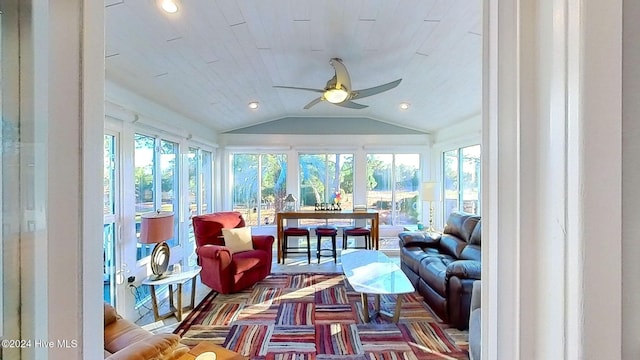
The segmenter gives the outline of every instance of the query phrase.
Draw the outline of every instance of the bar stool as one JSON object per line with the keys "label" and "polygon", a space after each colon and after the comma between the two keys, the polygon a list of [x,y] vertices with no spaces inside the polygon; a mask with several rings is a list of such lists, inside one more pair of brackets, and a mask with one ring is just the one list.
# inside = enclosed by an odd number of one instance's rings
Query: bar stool
{"label": "bar stool", "polygon": [[360,236],[364,237],[364,247],[357,247],[357,239],[354,239],[354,248],[359,249],[372,249],[371,242],[371,233],[370,229],[363,227],[352,227],[350,228],[345,228],[343,231],[343,249],[347,249],[347,240],[348,236],[355,237],[360,237]]}
{"label": "bar stool", "polygon": [[[308,259],[308,263],[310,264],[311,253],[310,248],[310,231],[306,228],[290,227],[283,230],[283,242],[282,246],[283,260],[283,265],[285,262],[287,253],[304,253],[305,251],[299,251],[303,249],[299,247],[291,248],[289,247],[288,238],[290,236],[298,237],[302,237],[306,236],[306,251],[307,255]],[[297,249],[297,251],[290,251],[290,249]]]}
{"label": "bar stool", "polygon": [[[317,237],[317,255],[318,263],[320,263],[320,256],[333,256],[335,264],[337,261],[336,242],[336,238],[338,230],[337,227],[328,225],[326,226],[318,226],[315,230]],[[331,248],[323,248],[321,240],[322,237],[331,237]],[[331,251],[331,255],[323,255],[322,252],[325,251]]]}

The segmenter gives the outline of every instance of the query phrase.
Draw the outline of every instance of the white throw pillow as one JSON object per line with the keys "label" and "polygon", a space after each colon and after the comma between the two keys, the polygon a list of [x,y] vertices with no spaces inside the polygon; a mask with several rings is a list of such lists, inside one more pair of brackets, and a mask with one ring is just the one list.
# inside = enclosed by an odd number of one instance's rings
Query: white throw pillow
{"label": "white throw pillow", "polygon": [[233,253],[251,250],[253,249],[253,245],[251,235],[251,227],[243,227],[239,228],[233,228],[229,229],[223,228],[222,231],[226,247]]}

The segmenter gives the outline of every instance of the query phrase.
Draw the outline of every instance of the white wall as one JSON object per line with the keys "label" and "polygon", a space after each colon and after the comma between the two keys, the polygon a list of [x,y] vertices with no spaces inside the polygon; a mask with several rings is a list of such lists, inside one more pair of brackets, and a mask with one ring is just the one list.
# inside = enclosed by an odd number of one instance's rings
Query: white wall
{"label": "white wall", "polygon": [[217,132],[214,130],[201,124],[170,109],[158,104],[111,81],[106,81],[105,90],[105,98],[109,115],[115,118],[128,122],[138,122],[147,126],[163,131],[168,131],[173,134],[205,143],[209,144],[217,142]]}
{"label": "white wall", "polygon": [[453,125],[446,128],[440,129],[433,134],[433,147],[441,149],[448,150],[475,144],[479,144],[482,138],[482,117],[480,113],[474,116],[460,121]]}

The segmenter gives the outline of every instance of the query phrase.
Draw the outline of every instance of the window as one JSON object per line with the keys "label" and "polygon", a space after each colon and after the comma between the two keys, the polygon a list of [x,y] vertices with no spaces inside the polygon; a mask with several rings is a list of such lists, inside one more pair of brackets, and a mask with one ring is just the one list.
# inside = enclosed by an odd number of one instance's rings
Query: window
{"label": "window", "polygon": [[233,185],[233,209],[242,213],[247,225],[253,226],[262,225],[272,225],[275,221],[275,214],[285,206],[283,200],[286,196],[286,184],[287,156],[283,154],[231,154]]}
{"label": "window", "polygon": [[[177,163],[179,151],[179,145],[173,142],[136,133],[134,137],[135,147],[134,158],[136,233],[139,237],[141,214],[151,211],[170,211],[179,214],[179,168]],[[139,260],[150,255],[155,244],[137,244],[138,248],[136,258]],[[179,242],[179,233],[178,228],[179,216],[174,216],[174,238],[166,242],[170,246],[176,246]]]}
{"label": "window", "polygon": [[103,270],[104,294],[103,292],[104,301],[114,305],[115,303],[115,263],[116,259],[115,254],[115,245],[117,241],[116,234],[116,201],[119,199],[116,197],[117,191],[117,165],[117,149],[116,136],[111,134],[104,134],[104,171],[103,190],[104,194],[103,217],[103,222],[104,226],[103,233]]}
{"label": "window", "polygon": [[[189,187],[189,207],[191,216],[208,213],[212,211],[212,204],[213,200],[212,195],[213,189],[212,174],[213,165],[211,152],[195,148],[190,148],[188,155]],[[193,241],[192,237],[190,235],[190,241]]]}
{"label": "window", "polygon": [[188,178],[189,198],[188,200],[190,217],[187,222],[187,232],[190,246],[188,250],[191,254],[188,259],[188,266],[195,266],[197,257],[195,254],[195,247],[194,243],[195,239],[191,217],[196,215],[208,213],[212,211],[213,198],[212,197],[213,190],[212,173],[213,166],[212,153],[201,149],[190,147],[187,157],[189,174]]}
{"label": "window", "polygon": [[[301,154],[299,158],[299,164],[300,174],[299,178],[300,184],[300,193],[298,199],[300,209],[305,210],[314,210],[316,204],[323,203],[335,204],[339,202],[342,210],[353,209],[353,186],[354,182],[353,161],[353,154],[334,154]],[[317,224],[317,220],[302,220],[301,223],[308,225]]]}
{"label": "window", "polygon": [[381,225],[396,225],[417,224],[421,208],[419,199],[420,177],[420,154],[367,154],[367,206],[379,211]]}
{"label": "window", "polygon": [[465,212],[475,214],[480,214],[480,192],[481,188],[480,183],[480,159],[481,149],[479,144],[471,146],[447,151],[443,153],[443,173],[444,195],[444,219],[447,219],[451,212],[461,209]]}

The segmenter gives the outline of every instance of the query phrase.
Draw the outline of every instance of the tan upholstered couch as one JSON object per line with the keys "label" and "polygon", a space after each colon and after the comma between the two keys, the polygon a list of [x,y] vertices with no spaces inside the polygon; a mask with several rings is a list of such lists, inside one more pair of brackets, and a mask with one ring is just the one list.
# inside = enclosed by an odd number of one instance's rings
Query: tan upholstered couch
{"label": "tan upholstered couch", "polygon": [[106,303],[104,305],[104,358],[111,360],[123,360],[127,359],[136,360],[155,360],[176,359],[189,350],[187,346],[179,343],[180,337],[174,334],[157,334],[155,335],[120,316],[113,307]]}

